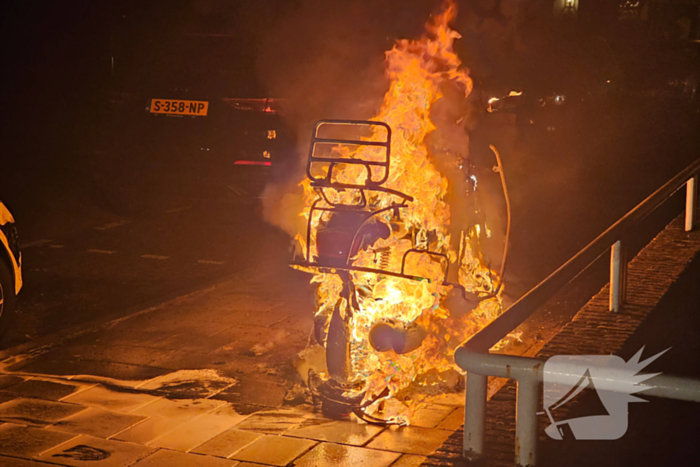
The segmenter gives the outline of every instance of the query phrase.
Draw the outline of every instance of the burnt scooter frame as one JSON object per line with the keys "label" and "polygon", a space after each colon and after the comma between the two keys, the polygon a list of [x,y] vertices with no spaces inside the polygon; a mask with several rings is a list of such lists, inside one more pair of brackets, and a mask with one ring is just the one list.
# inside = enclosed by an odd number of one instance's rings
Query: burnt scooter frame
{"label": "burnt scooter frame", "polygon": [[[361,228],[376,215],[392,210],[396,212],[405,207],[415,198],[401,192],[381,186],[387,181],[389,176],[392,130],[388,124],[378,121],[356,120],[320,120],[314,127],[306,171],[308,177],[319,196],[311,206],[307,224],[306,247],[303,261],[293,261],[291,265],[304,268],[313,268],[325,273],[333,273],[339,270],[365,272],[394,276],[411,280],[432,281],[432,279],[405,273],[405,265],[407,257],[412,254],[425,254],[442,259],[445,263],[443,282],[448,285],[447,279],[449,271],[449,260],[446,254],[412,247],[403,254],[400,272],[352,265],[349,250],[343,264],[325,264],[316,257],[312,258],[311,251],[312,221],[315,212],[338,212],[351,210],[367,213],[364,220],[357,226],[353,239],[354,243]],[[359,159],[318,157],[314,156],[317,144],[342,144],[356,146],[372,146],[385,148],[385,161],[370,161]],[[318,130],[324,125],[335,125],[380,126],[385,128],[387,132],[386,141],[368,141],[333,138],[318,138]],[[368,170],[365,184],[349,184],[332,181],[334,167],[340,164],[362,165]],[[383,192],[400,198],[401,202],[373,211],[366,211],[367,203],[366,191],[374,191]],[[354,189],[359,191],[361,200],[359,204],[350,205],[330,202],[324,189]],[[313,164],[328,164],[328,172],[324,178],[314,177],[311,171]],[[384,176],[379,180],[372,180],[372,166],[384,167]],[[323,202],[328,206],[318,206]]]}
{"label": "burnt scooter frame", "polygon": [[[347,327],[353,309],[358,307],[354,285],[351,280],[350,271],[366,272],[422,281],[433,281],[431,279],[406,273],[406,260],[410,254],[426,254],[444,263],[443,283],[448,285],[449,259],[446,254],[419,248],[412,248],[406,251],[402,258],[400,271],[352,265],[352,245],[355,245],[361,230],[371,219],[384,212],[393,211],[398,215],[400,209],[407,207],[414,198],[399,191],[381,186],[388,180],[391,157],[391,127],[384,122],[359,120],[321,120],[314,127],[306,171],[308,177],[319,196],[310,207],[306,237],[306,248],[303,261],[292,261],[292,266],[317,270],[321,272],[338,274],[344,280],[341,295],[346,301],[349,311],[343,319],[337,304],[332,313],[325,342],[328,369],[331,379],[313,388],[311,373],[309,379],[309,385],[322,402],[323,413],[334,418],[344,417],[351,412],[368,422],[384,424],[388,422],[365,414],[364,409],[375,401],[369,401],[361,404],[363,397],[348,398],[342,394],[347,390],[343,385],[348,378],[350,350],[347,335]],[[366,213],[356,226],[350,245],[341,261],[331,261],[321,255],[311,257],[312,226],[315,212],[346,213]],[[353,158],[319,157],[315,155],[318,144],[334,144],[356,146],[368,146],[384,148],[384,161],[373,161]],[[386,138],[382,141],[367,141],[337,138],[319,138],[319,129],[325,125],[383,127],[386,131]],[[353,184],[341,183],[333,180],[334,169],[341,164],[363,165],[367,171],[367,176],[364,184]],[[359,190],[360,201],[356,204],[333,203],[327,195],[325,189],[342,190],[346,189]],[[366,191],[382,192],[395,196],[398,200],[389,206],[371,211],[368,207]],[[311,170],[314,164],[324,164],[329,168],[324,178],[314,176]],[[383,176],[378,180],[373,179],[372,167],[384,167]]]}
{"label": "burnt scooter frame", "polygon": [[[306,171],[308,177],[319,196],[311,206],[307,225],[306,248],[304,261],[293,261],[291,265],[295,267],[316,269],[320,272],[338,274],[343,280],[342,298],[346,299],[349,311],[343,319],[337,304],[333,311],[325,341],[328,367],[331,378],[324,383],[309,370],[309,386],[313,394],[321,399],[324,413],[332,417],[343,417],[353,412],[366,422],[385,425],[394,423],[365,414],[365,409],[388,394],[388,389],[372,400],[362,403],[363,394],[349,397],[343,394],[348,390],[342,383],[346,380],[349,363],[349,343],[347,339],[347,326],[353,307],[358,307],[354,286],[350,277],[350,271],[366,272],[393,276],[411,280],[432,281],[426,278],[405,273],[406,258],[411,254],[424,254],[443,259],[445,266],[442,284],[460,289],[464,300],[477,302],[497,296],[503,285],[511,226],[511,212],[510,201],[500,154],[494,146],[490,146],[497,164],[492,170],[499,173],[506,205],[507,223],[499,282],[495,289],[478,293],[467,291],[461,284],[448,282],[449,262],[447,255],[425,249],[413,248],[404,252],[400,272],[351,265],[352,250],[363,227],[369,220],[381,213],[393,210],[396,214],[414,200],[411,196],[382,186],[389,178],[392,130],[385,122],[360,120],[320,120],[314,128]],[[350,210],[367,213],[362,222],[356,225],[353,239],[341,265],[337,259],[326,265],[320,255],[312,259],[310,251],[313,216],[315,211],[338,212]],[[371,141],[325,138],[318,138],[319,129],[324,125],[351,125],[380,126],[386,128],[387,136],[385,141]],[[317,144],[338,144],[381,147],[385,148],[385,158],[382,162],[348,158],[315,157],[315,152]],[[359,164],[367,168],[367,177],[363,185],[338,183],[333,181],[333,171],[337,164]],[[367,201],[365,191],[379,191],[396,196],[402,201],[374,211],[366,211]],[[359,189],[360,203],[354,205],[334,204],[325,193],[327,189]],[[328,163],[328,172],[324,178],[314,177],[311,166],[315,163]],[[384,176],[379,180],[372,180],[372,166],[384,167]],[[317,383],[315,389],[311,381],[315,379]],[[324,201],[326,206],[319,206]]]}

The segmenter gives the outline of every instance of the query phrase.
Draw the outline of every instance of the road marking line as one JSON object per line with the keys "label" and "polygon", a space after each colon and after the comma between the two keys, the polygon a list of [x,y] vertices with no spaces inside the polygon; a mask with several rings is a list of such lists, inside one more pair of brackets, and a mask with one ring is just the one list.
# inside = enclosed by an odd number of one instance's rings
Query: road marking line
{"label": "road marking line", "polygon": [[53,245],[48,245],[49,248],[60,249],[65,247],[65,245],[57,244],[51,244]]}
{"label": "road marking line", "polygon": [[143,254],[145,255],[141,255],[141,258],[151,259],[155,259],[162,260],[169,259],[169,256],[165,256],[148,254]]}
{"label": "road marking line", "polygon": [[101,230],[99,231],[107,230],[113,228],[130,223],[130,221],[125,219],[121,220],[105,224],[106,225],[98,226],[94,227],[95,230]]}
{"label": "road marking line", "polygon": [[87,252],[99,254],[105,254],[110,255],[115,253],[117,252],[112,250],[92,249],[88,249]]}
{"label": "road marking line", "polygon": [[192,206],[183,206],[179,207],[173,208],[166,210],[166,213],[175,213],[187,210],[192,209]]}
{"label": "road marking line", "polygon": [[205,260],[198,260],[197,262],[200,264],[205,264],[222,265],[226,263],[221,261]]}
{"label": "road marking line", "polygon": [[44,239],[40,239],[42,240],[38,240],[26,243],[21,243],[21,248],[24,249],[37,246],[42,246],[48,243],[52,243],[52,240]]}

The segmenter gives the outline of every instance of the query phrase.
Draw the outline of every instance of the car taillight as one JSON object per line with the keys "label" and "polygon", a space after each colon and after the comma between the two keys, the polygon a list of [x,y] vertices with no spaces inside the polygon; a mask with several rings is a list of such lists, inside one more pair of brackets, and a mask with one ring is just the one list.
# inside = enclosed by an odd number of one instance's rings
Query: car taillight
{"label": "car taillight", "polygon": [[237,110],[259,112],[264,113],[277,114],[281,112],[284,103],[284,99],[272,98],[225,98],[222,102]]}

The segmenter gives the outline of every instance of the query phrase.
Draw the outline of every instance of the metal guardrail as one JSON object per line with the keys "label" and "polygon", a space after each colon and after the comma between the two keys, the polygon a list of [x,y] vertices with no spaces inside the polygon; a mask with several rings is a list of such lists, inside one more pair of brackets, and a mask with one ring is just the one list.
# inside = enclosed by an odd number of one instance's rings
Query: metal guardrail
{"label": "metal guardrail", "polygon": [[[490,348],[521,324],[563,287],[574,279],[605,253],[611,251],[609,308],[611,312],[619,312],[625,300],[627,262],[622,238],[637,224],[680,189],[686,186],[685,231],[692,230],[696,222],[698,190],[698,175],[700,171],[700,158],[666,183],[615,223],[543,281],[524,295],[488,325],[455,350],[455,363],[467,372],[467,388],[465,406],[464,455],[467,460],[479,460],[483,457],[485,412],[488,376],[501,376],[518,379],[518,388],[516,420],[516,465],[536,465],[536,426],[532,429],[532,421],[528,420],[526,430],[520,418],[529,409],[534,414],[539,395],[540,378],[531,376],[541,371],[542,361],[488,353]],[[519,378],[514,371],[513,362],[507,359],[522,360],[522,369],[530,365],[527,377]],[[677,384],[685,384],[679,379]]]}
{"label": "metal guardrail", "polygon": [[[515,447],[515,466],[535,466],[537,459],[537,411],[540,384],[545,378],[549,382],[573,387],[586,370],[590,370],[590,378],[596,390],[603,391],[628,393],[630,372],[607,367],[581,366],[573,364],[558,365],[551,369],[543,360],[508,355],[484,353],[470,351],[462,347],[455,353],[455,360],[459,366],[468,372],[465,426],[464,454],[467,459],[473,461],[479,460],[483,453],[487,379],[493,376],[518,380],[517,389]],[[643,395],[695,402],[700,402],[700,380],[663,375],[659,375],[635,385]],[[643,374],[636,374],[640,380]]]}
{"label": "metal guardrail", "polygon": [[629,230],[685,185],[687,187],[685,228],[690,231],[695,222],[698,185],[698,172],[700,172],[700,159],[698,159],[634,208],[548,277],[524,295],[493,321],[462,345],[471,350],[486,352],[531,315],[565,285],[569,283],[600,257],[612,248],[611,261],[611,311],[619,311],[621,304],[624,300],[624,272],[626,265],[622,251],[623,245],[621,239]]}

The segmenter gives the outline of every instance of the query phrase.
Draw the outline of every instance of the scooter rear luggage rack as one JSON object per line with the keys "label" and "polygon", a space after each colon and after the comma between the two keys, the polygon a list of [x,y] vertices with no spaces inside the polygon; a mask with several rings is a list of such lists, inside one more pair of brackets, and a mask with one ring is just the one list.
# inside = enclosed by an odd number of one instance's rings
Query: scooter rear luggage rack
{"label": "scooter rear luggage rack", "polygon": [[[307,224],[306,250],[302,261],[292,261],[291,266],[299,268],[314,269],[320,272],[331,273],[338,271],[351,271],[372,273],[419,281],[433,282],[433,279],[406,273],[406,258],[412,254],[426,254],[440,259],[445,265],[443,281],[446,285],[449,269],[449,259],[446,254],[418,248],[412,248],[406,251],[402,258],[400,271],[352,265],[351,251],[347,251],[344,258],[337,258],[330,264],[311,254],[311,233],[315,230],[318,239],[318,227],[312,227],[314,213],[319,211],[339,214],[351,212],[364,215],[364,219],[355,226],[351,244],[354,244],[363,226],[375,216],[388,211],[397,212],[408,205],[415,198],[397,190],[381,186],[388,180],[391,157],[391,127],[385,122],[357,120],[321,120],[314,127],[307,166],[307,176],[319,195],[310,208]],[[368,146],[384,148],[384,160],[368,160],[355,158],[322,157],[316,156],[316,147],[320,144],[332,144],[358,146]],[[319,130],[325,126],[364,126],[373,128],[382,127],[386,132],[386,137],[381,141],[376,141],[342,138],[319,138]],[[333,180],[334,171],[340,164],[353,165],[363,165],[367,170],[367,176],[363,184],[342,183]],[[367,191],[383,192],[396,197],[400,200],[380,209],[367,210]],[[332,202],[325,190],[359,190],[360,203],[350,204]],[[327,166],[327,171],[324,177],[313,176],[312,167],[315,163]],[[382,178],[376,180],[372,179],[372,170],[375,166],[385,168]]]}

